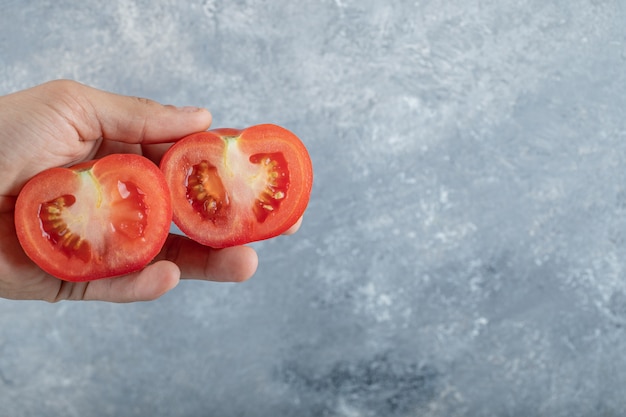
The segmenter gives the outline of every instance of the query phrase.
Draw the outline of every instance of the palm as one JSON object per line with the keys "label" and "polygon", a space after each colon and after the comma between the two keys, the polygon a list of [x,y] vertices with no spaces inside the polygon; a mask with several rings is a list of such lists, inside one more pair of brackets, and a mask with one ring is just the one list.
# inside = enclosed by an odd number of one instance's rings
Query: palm
{"label": "palm", "polygon": [[0,214],[0,231],[3,237],[0,241],[0,276],[3,277],[0,281],[0,294],[10,298],[23,298],[27,299],[38,298],[42,298],[40,293],[50,294],[55,291],[55,285],[58,289],[59,283],[51,277],[47,276],[29,260],[22,250],[16,238],[13,223],[13,212],[4,212]]}

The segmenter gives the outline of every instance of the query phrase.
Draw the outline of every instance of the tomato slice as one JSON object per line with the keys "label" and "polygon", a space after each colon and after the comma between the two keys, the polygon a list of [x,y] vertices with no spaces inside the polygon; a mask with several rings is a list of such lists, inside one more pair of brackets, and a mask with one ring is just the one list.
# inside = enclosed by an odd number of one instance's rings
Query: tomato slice
{"label": "tomato slice", "polygon": [[33,177],[23,188],[18,196],[15,211],[15,221],[17,236],[26,254],[43,270],[59,278],[69,281],[85,281],[125,274],[141,269],[155,257],[162,247],[169,232],[172,213],[169,192],[162,173],[156,165],[142,156],[131,154],[115,154],[68,168],[52,168]]}
{"label": "tomato slice", "polygon": [[306,148],[296,135],[280,126],[265,124],[250,127],[242,130],[226,128],[192,134],[180,140],[168,150],[160,163],[171,192],[174,223],[190,238],[210,247],[221,248],[270,238],[283,233],[297,222],[305,210],[309,200],[313,179],[312,164]]}

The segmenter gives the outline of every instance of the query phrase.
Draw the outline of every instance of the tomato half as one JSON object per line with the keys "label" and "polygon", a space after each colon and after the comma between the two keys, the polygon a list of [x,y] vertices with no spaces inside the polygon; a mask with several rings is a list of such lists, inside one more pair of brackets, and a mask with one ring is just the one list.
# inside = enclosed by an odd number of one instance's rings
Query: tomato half
{"label": "tomato half", "polygon": [[172,213],[169,192],[162,173],[156,165],[142,156],[131,154],[115,154],[68,168],[53,168],[42,172],[28,181],[18,195],[15,211],[15,221],[17,236],[26,254],[43,270],[59,278],[69,281],[84,281],[120,275],[141,269],[155,257],[162,247],[169,232]]}
{"label": "tomato half", "polygon": [[237,245],[270,238],[281,234],[295,224],[302,215],[308,203],[313,181],[312,164],[306,148],[296,135],[280,126],[265,124],[250,127],[242,130],[225,128],[192,134],[175,143],[162,158],[161,165],[171,192],[174,223],[190,238],[208,246],[219,248]]}

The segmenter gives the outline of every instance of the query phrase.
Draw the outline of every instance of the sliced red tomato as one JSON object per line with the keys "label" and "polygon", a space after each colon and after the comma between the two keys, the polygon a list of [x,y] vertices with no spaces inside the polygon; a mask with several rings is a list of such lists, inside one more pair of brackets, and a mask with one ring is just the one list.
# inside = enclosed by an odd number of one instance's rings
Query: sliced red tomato
{"label": "sliced red tomato", "polygon": [[69,281],[85,281],[125,274],[141,269],[155,257],[162,247],[169,232],[172,214],[169,193],[162,173],[156,165],[142,156],[131,154],[114,154],[95,161],[83,163],[70,168],[53,168],[36,175],[23,187],[16,202],[15,219],[17,236],[26,254],[43,270],[59,278]]}
{"label": "sliced red tomato", "polygon": [[312,164],[306,148],[296,135],[280,126],[265,124],[242,129],[220,129],[192,134],[175,143],[162,158],[161,165],[171,192],[174,223],[190,238],[205,245],[217,248],[232,246],[270,238],[283,233],[296,223],[307,207],[313,181]]}

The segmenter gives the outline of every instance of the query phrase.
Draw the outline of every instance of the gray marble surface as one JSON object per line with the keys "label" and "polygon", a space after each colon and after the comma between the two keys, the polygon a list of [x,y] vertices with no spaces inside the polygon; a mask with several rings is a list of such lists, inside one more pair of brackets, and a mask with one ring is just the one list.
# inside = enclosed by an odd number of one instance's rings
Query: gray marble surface
{"label": "gray marble surface", "polygon": [[260,256],[260,270],[250,282],[235,285],[187,281],[156,302],[127,305],[69,302],[57,303],[0,301],[0,416],[295,416],[616,416],[626,414],[626,69],[626,7],[621,0],[389,1],[191,0],[32,1],[0,0],[0,94],[56,78],[70,78],[104,89],[181,105],[202,105],[212,110],[215,127],[276,123],[295,131],[309,147],[317,176],[303,229],[296,236],[255,244]]}

